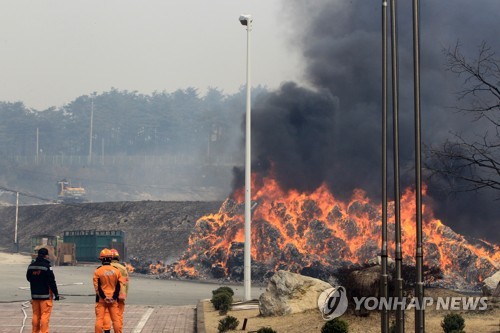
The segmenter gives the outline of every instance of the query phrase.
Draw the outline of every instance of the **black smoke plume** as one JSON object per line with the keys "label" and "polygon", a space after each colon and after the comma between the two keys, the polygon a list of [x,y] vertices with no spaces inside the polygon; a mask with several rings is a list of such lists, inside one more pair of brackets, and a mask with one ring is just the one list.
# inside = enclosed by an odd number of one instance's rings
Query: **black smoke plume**
{"label": "black smoke plume", "polygon": [[[381,15],[382,1],[344,0],[331,1],[321,0],[311,1],[293,0],[286,3],[281,14],[291,28],[290,39],[301,53],[305,66],[304,79],[311,88],[304,88],[294,83],[284,83],[278,91],[257,98],[252,109],[252,169],[264,175],[273,171],[283,188],[311,191],[323,182],[327,183],[334,194],[340,197],[348,197],[354,188],[364,188],[373,199],[380,198],[381,174]],[[500,2],[496,0],[469,1],[468,0],[421,2],[421,71],[422,133],[424,145],[436,144],[448,138],[452,132],[473,133],[485,132],[484,124],[472,122],[471,118],[455,112],[451,107],[457,105],[456,94],[463,81],[445,70],[443,50],[453,46],[459,41],[466,56],[474,56],[483,40],[495,47],[500,29]],[[498,242],[498,203],[486,193],[466,193],[451,197],[441,183],[428,181],[429,195],[435,203],[434,210],[443,221],[462,233]],[[400,93],[400,148],[402,188],[414,185],[413,76],[411,1],[398,2]],[[234,185],[243,186],[242,172],[237,170]],[[392,178],[388,189],[392,194]],[[387,165],[392,166],[392,154]]]}

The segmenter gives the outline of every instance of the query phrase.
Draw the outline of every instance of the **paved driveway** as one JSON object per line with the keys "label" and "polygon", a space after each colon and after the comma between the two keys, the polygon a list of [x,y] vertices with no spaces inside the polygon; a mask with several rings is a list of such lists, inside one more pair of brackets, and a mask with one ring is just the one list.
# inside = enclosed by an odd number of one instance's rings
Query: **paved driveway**
{"label": "paved driveway", "polygon": [[[192,333],[196,332],[196,311],[194,306],[159,306],[127,305],[125,311],[123,333],[154,333],[159,332]],[[54,302],[54,306],[50,322],[50,332],[59,333],[73,333],[94,332],[94,324],[95,318],[94,305],[90,304],[74,303],[61,302]],[[0,333],[27,333],[31,332],[31,321],[32,315],[30,303],[19,302],[15,303],[0,303]]]}
{"label": "paved driveway", "polygon": [[[187,332],[191,333],[196,331],[196,305],[200,299],[211,298],[211,291],[217,288],[217,284],[186,281],[162,280],[132,274],[130,278],[130,289],[124,317],[124,332],[142,333],[161,332]],[[92,284],[93,272],[98,265],[68,266],[53,267],[60,294],[66,299],[55,302],[50,326],[53,333],[66,333],[93,332],[95,319],[94,308],[95,295]],[[27,306],[23,311],[23,302],[29,299],[29,285],[25,278],[27,264],[3,264],[0,276],[0,333],[20,332],[24,319],[26,324],[22,332],[31,332],[31,307]],[[243,286],[230,286],[234,289],[236,297],[242,298],[244,291]],[[263,292],[264,288],[253,288],[252,295],[255,299]]]}

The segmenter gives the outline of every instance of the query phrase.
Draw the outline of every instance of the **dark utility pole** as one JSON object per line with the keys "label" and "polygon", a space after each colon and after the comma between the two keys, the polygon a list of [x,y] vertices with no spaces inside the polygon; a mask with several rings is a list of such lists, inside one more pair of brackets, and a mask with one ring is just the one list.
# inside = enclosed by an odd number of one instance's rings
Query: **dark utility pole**
{"label": "dark utility pole", "polygon": [[[388,258],[387,215],[387,95],[387,58],[387,22],[387,7],[388,5],[387,0],[382,0],[382,185],[382,237],[381,258],[380,297],[387,299],[388,295],[388,280],[387,263]],[[388,311],[385,307],[381,312],[381,333],[389,333],[389,318]]]}
{"label": "dark utility pole", "polygon": [[15,220],[15,232],[14,241],[16,249],[15,248],[16,253],[19,253],[19,249],[18,230],[18,225],[19,207],[19,192],[16,192],[16,201]]}
{"label": "dark utility pole", "polygon": [[414,106],[415,128],[415,162],[416,184],[416,278],[415,293],[419,306],[415,307],[415,333],[423,333],[425,329],[423,302],[424,291],[423,280],[423,260],[422,231],[422,211],[421,194],[422,190],[421,171],[421,134],[420,91],[420,48],[419,11],[420,7],[419,0],[413,0],[413,46],[414,68]]}
{"label": "dark utility pole", "polygon": [[399,120],[398,115],[399,101],[398,92],[399,84],[398,80],[399,76],[398,69],[398,52],[397,29],[397,17],[396,0],[391,0],[391,49],[392,71],[392,90],[393,112],[393,128],[394,162],[394,190],[395,212],[395,243],[396,247],[395,251],[396,273],[395,281],[396,293],[396,300],[398,303],[396,311],[396,333],[404,333],[404,314],[403,295],[402,264],[401,228],[400,207],[400,185],[399,181],[400,177],[399,170]]}

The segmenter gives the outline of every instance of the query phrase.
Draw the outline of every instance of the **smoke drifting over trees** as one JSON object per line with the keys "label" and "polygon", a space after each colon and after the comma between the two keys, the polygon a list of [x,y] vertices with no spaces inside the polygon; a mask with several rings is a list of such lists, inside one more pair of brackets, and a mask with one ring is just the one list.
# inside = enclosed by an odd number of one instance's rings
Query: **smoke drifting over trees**
{"label": "smoke drifting over trees", "polygon": [[[304,75],[313,88],[302,88],[293,83],[284,83],[280,90],[257,100],[253,107],[252,122],[253,169],[257,171],[269,173],[271,166],[283,187],[304,190],[313,190],[324,180],[336,196],[349,196],[354,188],[363,188],[373,198],[380,197],[381,152],[381,2],[357,0],[353,1],[296,1],[287,2],[284,21],[292,28],[291,39],[303,55],[306,69]],[[455,93],[463,83],[452,74],[445,71],[443,50],[460,42],[466,55],[474,55],[482,40],[497,41],[500,24],[496,15],[500,10],[500,3],[496,0],[473,2],[458,0],[452,4],[445,2],[424,2],[421,8],[421,58],[422,132],[424,145],[442,142],[455,132],[470,136],[487,131],[491,125],[454,112],[452,107],[458,104]],[[428,181],[429,196],[434,202],[437,216],[460,232],[498,242],[498,205],[487,192],[461,194],[451,198],[440,180]],[[412,186],[414,182],[414,156],[412,23],[410,2],[399,5],[400,136],[401,180],[403,186]],[[242,177],[236,177],[236,185],[242,185]],[[390,153],[388,166],[392,166],[392,157]]]}

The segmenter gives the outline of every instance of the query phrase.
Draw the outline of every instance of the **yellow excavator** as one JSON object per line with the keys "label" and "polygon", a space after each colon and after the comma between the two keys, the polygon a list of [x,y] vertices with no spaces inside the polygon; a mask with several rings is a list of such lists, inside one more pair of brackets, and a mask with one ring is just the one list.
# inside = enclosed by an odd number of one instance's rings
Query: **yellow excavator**
{"label": "yellow excavator", "polygon": [[58,201],[62,203],[79,203],[87,201],[87,194],[85,188],[81,187],[82,186],[76,187],[72,186],[69,180],[63,179],[57,182],[58,192]]}

